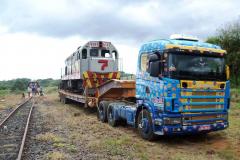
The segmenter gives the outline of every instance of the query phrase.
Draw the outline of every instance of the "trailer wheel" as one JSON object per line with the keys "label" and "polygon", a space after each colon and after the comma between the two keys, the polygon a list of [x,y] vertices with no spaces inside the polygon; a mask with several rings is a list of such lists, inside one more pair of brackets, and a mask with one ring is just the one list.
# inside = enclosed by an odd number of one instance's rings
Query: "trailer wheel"
{"label": "trailer wheel", "polygon": [[108,124],[113,127],[116,127],[117,125],[117,120],[115,119],[115,115],[114,110],[112,105],[109,105],[107,111]]}
{"label": "trailer wheel", "polygon": [[109,102],[105,101],[101,101],[99,104],[98,109],[98,114],[99,120],[103,122],[107,122],[107,109]]}
{"label": "trailer wheel", "polygon": [[68,103],[68,99],[65,97],[61,97],[61,101],[63,104],[67,104]]}
{"label": "trailer wheel", "polygon": [[138,115],[138,131],[141,136],[143,139],[152,140],[155,138],[155,133],[154,135],[152,124],[152,120],[149,112],[145,109],[143,109]]}

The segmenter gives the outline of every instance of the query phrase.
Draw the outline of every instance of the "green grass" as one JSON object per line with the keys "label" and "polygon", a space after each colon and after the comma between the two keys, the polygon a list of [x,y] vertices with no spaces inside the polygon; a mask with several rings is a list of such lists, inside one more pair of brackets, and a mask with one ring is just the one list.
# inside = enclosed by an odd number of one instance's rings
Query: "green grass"
{"label": "green grass", "polygon": [[0,90],[0,97],[3,97],[10,93],[10,91],[8,90]]}
{"label": "green grass", "polygon": [[43,92],[48,94],[53,93],[58,91],[58,87],[56,86],[51,86],[53,87],[49,87],[43,88]]}
{"label": "green grass", "polygon": [[238,94],[240,97],[240,88],[231,88],[231,94]]}
{"label": "green grass", "polygon": [[117,139],[115,138],[107,138],[104,142],[105,149],[106,147],[108,151],[109,150],[112,155],[120,155],[124,154],[124,152],[123,147],[129,145],[131,145],[131,139],[127,136],[122,136]]}
{"label": "green grass", "polygon": [[225,149],[218,152],[219,157],[220,157],[226,160],[237,160],[237,158],[232,149]]}

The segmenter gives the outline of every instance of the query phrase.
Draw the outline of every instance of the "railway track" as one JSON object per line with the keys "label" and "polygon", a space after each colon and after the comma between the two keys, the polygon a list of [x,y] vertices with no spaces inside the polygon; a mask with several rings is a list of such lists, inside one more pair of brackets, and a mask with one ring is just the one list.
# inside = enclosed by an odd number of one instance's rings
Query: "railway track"
{"label": "railway track", "polygon": [[34,100],[33,98],[29,98],[21,104],[14,109],[4,120],[0,122],[0,160],[16,160],[14,159],[20,160],[22,155],[28,129],[32,111],[34,104]]}

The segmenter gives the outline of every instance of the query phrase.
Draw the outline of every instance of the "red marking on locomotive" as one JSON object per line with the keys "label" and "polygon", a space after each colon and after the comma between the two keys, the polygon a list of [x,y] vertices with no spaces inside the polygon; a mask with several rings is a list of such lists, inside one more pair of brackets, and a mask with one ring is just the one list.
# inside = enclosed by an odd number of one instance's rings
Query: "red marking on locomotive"
{"label": "red marking on locomotive", "polygon": [[101,70],[105,70],[106,67],[108,67],[108,60],[98,60],[98,63],[102,63]]}

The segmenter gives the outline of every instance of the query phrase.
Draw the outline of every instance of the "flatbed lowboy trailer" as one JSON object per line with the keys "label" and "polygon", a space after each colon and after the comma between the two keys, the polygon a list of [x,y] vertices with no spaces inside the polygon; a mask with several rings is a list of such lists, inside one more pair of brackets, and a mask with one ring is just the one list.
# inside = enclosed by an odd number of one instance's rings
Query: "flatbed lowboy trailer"
{"label": "flatbed lowboy trailer", "polygon": [[98,107],[98,103],[101,101],[105,100],[106,101],[116,101],[116,100],[120,101],[127,100],[131,98],[134,99],[135,97],[135,81],[131,80],[122,80],[112,79],[97,87],[95,96],[89,96],[86,94],[82,95],[74,93],[60,89],[59,92],[60,100],[65,103],[67,103],[69,99],[70,100],[71,100],[85,104],[86,107]]}

